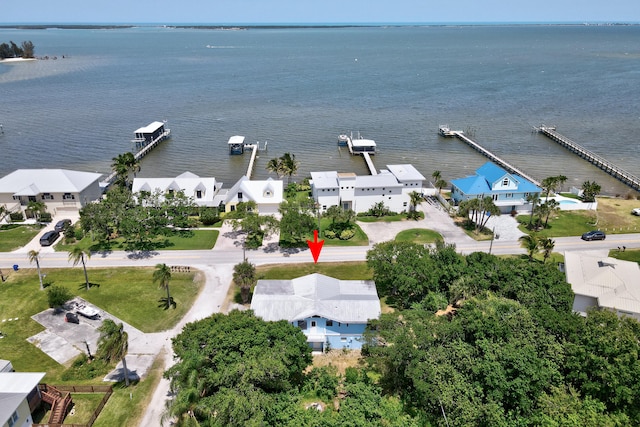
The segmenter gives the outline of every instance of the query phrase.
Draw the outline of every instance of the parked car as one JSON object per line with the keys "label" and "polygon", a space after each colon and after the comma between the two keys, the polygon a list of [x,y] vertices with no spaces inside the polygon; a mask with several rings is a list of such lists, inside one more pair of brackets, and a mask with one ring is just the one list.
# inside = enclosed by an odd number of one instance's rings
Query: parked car
{"label": "parked car", "polygon": [[55,231],[59,232],[59,233],[64,231],[64,229],[70,225],[71,225],[71,220],[69,219],[64,219],[57,222],[54,228]]}
{"label": "parked car", "polygon": [[79,324],[79,318],[77,314],[71,312],[67,312],[65,315],[65,322]]}
{"label": "parked car", "polygon": [[633,215],[640,216],[640,208],[634,208],[633,210],[632,208],[631,214]]}
{"label": "parked car", "polygon": [[57,240],[59,236],[59,232],[58,232],[54,230],[46,232],[40,239],[40,242],[41,246],[50,246]]}
{"label": "parked car", "polygon": [[606,236],[606,234],[602,231],[596,230],[595,230],[584,233],[581,238],[586,241],[597,240],[605,240]]}

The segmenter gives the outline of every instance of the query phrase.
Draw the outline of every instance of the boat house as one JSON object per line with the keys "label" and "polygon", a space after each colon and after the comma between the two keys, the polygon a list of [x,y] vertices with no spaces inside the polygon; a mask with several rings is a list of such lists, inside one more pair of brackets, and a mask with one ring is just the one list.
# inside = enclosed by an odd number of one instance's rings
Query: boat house
{"label": "boat house", "polygon": [[148,125],[140,128],[134,131],[135,138],[131,141],[139,145],[145,145],[156,142],[160,140],[165,139],[169,136],[170,130],[165,128],[165,123],[163,122],[154,121]]}
{"label": "boat house", "polygon": [[274,321],[285,320],[300,328],[306,336],[309,344],[314,351],[322,352],[327,346],[334,349],[360,349],[362,345],[362,336],[368,321],[379,318],[381,311],[379,298],[373,281],[341,280],[315,273],[290,280],[259,280],[255,288],[251,304],[251,308],[257,316],[266,321]]}
{"label": "boat house", "polygon": [[230,138],[228,142],[229,152],[231,154],[243,154],[244,150],[244,145],[245,137],[243,136],[236,135],[231,137]]}

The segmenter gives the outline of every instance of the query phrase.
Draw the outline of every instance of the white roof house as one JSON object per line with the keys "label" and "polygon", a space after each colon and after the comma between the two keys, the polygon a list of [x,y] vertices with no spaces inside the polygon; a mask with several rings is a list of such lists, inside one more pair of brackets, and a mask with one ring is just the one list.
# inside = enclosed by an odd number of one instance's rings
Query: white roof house
{"label": "white roof house", "polygon": [[287,320],[291,322],[317,316],[339,322],[348,323],[365,323],[371,319],[377,319],[381,312],[379,300],[374,282],[370,281],[348,280],[341,280],[315,273],[290,280],[259,280],[255,288],[251,304],[251,308],[256,315],[267,321]]}
{"label": "white roof house", "polygon": [[0,179],[0,205],[6,204],[7,208],[13,211],[24,210],[29,201],[40,201],[46,204],[49,212],[54,213],[56,209],[67,208],[79,208],[91,201],[98,199],[103,194],[98,183],[102,174],[61,169],[18,169]]}
{"label": "white roof house", "polygon": [[37,387],[46,373],[29,373],[7,372],[0,372],[0,425],[25,426],[31,426],[33,422],[31,415],[30,401],[38,394]]}
{"label": "white roof house", "polygon": [[182,190],[187,197],[192,197],[195,203],[200,206],[216,207],[220,204],[216,197],[218,194],[222,184],[212,177],[200,177],[190,172],[185,172],[174,178],[142,178],[136,177],[133,181],[132,191],[135,193],[143,191],[152,193],[158,191],[164,193],[172,191],[178,192]]}
{"label": "white roof house", "polygon": [[311,172],[312,195],[323,211],[334,205],[340,206],[344,209],[350,209],[358,213],[368,211],[375,204],[382,202],[392,211],[397,212],[407,211],[409,204],[409,194],[413,191],[421,192],[425,177],[410,164],[401,164],[399,165],[387,165],[387,169],[382,169],[377,175],[356,175],[352,173],[341,173],[334,171]]}
{"label": "white roof house", "polygon": [[608,257],[608,250],[599,250],[595,251],[578,251],[565,253],[565,269],[567,281],[571,286],[575,296],[573,310],[584,315],[589,307],[607,308],[615,311],[620,315],[626,315],[640,320],[640,268],[637,263]]}
{"label": "white roof house", "polygon": [[228,212],[235,210],[235,206],[241,202],[245,202],[254,201],[257,206],[258,213],[263,215],[274,214],[278,213],[278,206],[284,201],[283,181],[270,178],[266,180],[251,180],[244,175],[233,187],[226,192],[226,198],[224,199],[225,211]]}

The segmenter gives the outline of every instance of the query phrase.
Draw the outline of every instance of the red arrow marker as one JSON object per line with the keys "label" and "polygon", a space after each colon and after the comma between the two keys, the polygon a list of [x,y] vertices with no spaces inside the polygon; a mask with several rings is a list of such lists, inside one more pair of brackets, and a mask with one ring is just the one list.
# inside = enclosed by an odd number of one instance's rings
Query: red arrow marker
{"label": "red arrow marker", "polygon": [[320,253],[324,243],[324,240],[322,240],[318,241],[318,230],[314,230],[314,241],[307,240],[307,243],[311,251],[314,261],[314,263],[317,263]]}

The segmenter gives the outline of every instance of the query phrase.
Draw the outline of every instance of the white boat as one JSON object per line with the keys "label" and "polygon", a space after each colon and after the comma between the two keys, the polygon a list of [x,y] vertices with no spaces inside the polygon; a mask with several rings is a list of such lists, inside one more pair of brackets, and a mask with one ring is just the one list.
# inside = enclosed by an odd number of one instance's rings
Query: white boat
{"label": "white boat", "polygon": [[77,304],[76,307],[76,312],[81,315],[87,318],[95,319],[100,317],[100,312],[96,309],[92,307],[87,306],[83,304]]}

